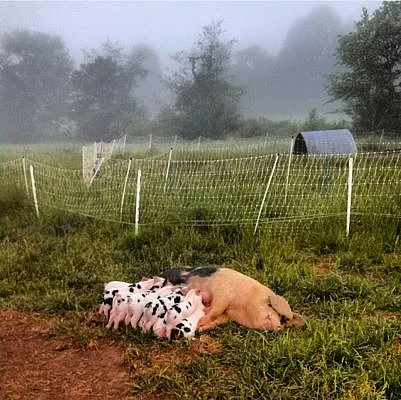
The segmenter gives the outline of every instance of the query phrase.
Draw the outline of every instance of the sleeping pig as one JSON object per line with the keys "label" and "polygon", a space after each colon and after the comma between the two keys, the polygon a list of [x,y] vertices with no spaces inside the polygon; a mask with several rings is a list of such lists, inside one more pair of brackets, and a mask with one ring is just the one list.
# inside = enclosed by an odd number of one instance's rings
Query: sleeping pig
{"label": "sleeping pig", "polygon": [[208,308],[205,315],[200,319],[198,327],[199,331],[204,331],[232,320],[244,326],[255,329],[272,330],[277,331],[288,325],[302,326],[304,322],[301,317],[293,313],[287,301],[281,296],[275,294],[271,289],[252,278],[230,268],[200,267],[185,267],[167,270],[160,275],[165,277],[173,284],[184,284],[190,288],[199,290],[204,303]]}

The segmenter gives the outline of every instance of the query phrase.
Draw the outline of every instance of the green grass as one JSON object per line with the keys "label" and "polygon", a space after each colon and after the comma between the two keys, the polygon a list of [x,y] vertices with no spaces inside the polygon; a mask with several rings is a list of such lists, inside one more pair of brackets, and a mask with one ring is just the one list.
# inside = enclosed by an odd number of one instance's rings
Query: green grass
{"label": "green grass", "polygon": [[[84,347],[94,338],[121,342],[126,345],[125,362],[131,371],[133,394],[143,393],[167,399],[250,399],[395,400],[401,398],[401,349],[400,344],[401,322],[401,256],[399,245],[394,246],[393,225],[383,224],[375,229],[374,221],[365,221],[366,232],[353,234],[348,240],[338,229],[312,225],[313,232],[279,238],[264,229],[254,237],[252,229],[232,226],[212,227],[183,227],[166,224],[146,227],[135,237],[132,227],[57,212],[47,213],[38,220],[22,191],[1,198],[0,205],[0,306],[64,317],[51,334],[66,335],[79,347]],[[220,346],[220,351],[189,356],[192,346],[185,342],[164,342],[130,329],[121,328],[118,332],[109,332],[104,327],[85,325],[85,317],[100,300],[104,282],[111,280],[139,280],[143,275],[150,276],[168,267],[187,265],[226,264],[261,281],[288,299],[293,309],[306,317],[305,329],[290,329],[277,333],[250,330],[231,323],[208,332],[207,336]],[[156,363],[151,356],[166,356],[168,363]]]}
{"label": "green grass", "polygon": [[[394,156],[356,157],[350,238],[345,237],[345,219],[347,160],[341,157],[329,160],[330,175],[328,180],[326,159],[293,158],[287,202],[283,201],[287,159],[281,158],[266,202],[257,234],[253,234],[254,223],[275,157],[213,162],[205,161],[220,157],[223,152],[177,152],[167,192],[165,184],[166,160],[134,160],[122,220],[133,223],[136,169],[142,168],[143,182],[140,235],[135,236],[132,226],[106,220],[118,220],[122,186],[128,163],[117,158],[107,164],[89,189],[81,180],[79,148],[65,148],[55,160],[54,149],[39,147],[32,150],[41,216],[36,218],[31,197],[26,196],[21,162],[0,165],[0,306],[64,318],[56,326],[51,335],[67,335],[77,347],[86,347],[93,338],[121,342],[126,346],[125,363],[131,372],[133,393],[168,399],[254,399],[395,400],[401,398],[401,349],[400,345],[401,279],[401,244],[399,240],[400,191],[398,158]],[[303,330],[290,329],[279,333],[252,331],[231,323],[208,332],[206,336],[221,347],[219,351],[193,354],[191,343],[157,341],[153,337],[126,328],[112,333],[102,326],[86,325],[87,316],[100,301],[104,283],[111,280],[135,281],[173,266],[206,264],[228,265],[259,280],[287,298],[293,309],[305,316],[307,323]],[[21,151],[5,150],[10,160]],[[248,155],[263,154],[263,149],[250,150]],[[165,356],[165,362],[154,362],[154,356]],[[78,213],[93,215],[96,219],[82,217]],[[234,150],[226,155],[237,156]]]}

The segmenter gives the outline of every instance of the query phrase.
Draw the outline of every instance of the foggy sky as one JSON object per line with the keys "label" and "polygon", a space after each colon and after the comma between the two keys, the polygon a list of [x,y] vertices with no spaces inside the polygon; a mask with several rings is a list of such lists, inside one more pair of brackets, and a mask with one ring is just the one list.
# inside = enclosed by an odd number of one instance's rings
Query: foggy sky
{"label": "foggy sky", "polygon": [[95,49],[108,39],[129,47],[141,43],[148,43],[158,51],[164,66],[169,65],[171,55],[178,51],[190,49],[204,26],[214,21],[223,20],[227,39],[234,38],[238,41],[236,47],[241,48],[254,44],[260,45],[273,54],[277,53],[291,24],[301,17],[306,15],[316,6],[323,3],[329,4],[340,15],[344,22],[356,21],[360,19],[363,5],[371,12],[383,3],[375,1],[336,1],[332,2],[312,1],[246,1],[199,1],[195,2],[181,1],[102,1],[98,2],[88,1],[71,1],[67,2],[55,1],[38,2],[0,1],[0,35],[14,29],[26,29],[60,35],[64,40],[74,60],[82,62],[82,49]]}

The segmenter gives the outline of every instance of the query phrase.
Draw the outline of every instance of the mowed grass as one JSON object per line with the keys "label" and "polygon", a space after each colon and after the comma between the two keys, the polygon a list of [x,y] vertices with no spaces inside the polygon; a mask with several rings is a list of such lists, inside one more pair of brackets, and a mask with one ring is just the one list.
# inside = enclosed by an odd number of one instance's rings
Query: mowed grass
{"label": "mowed grass", "polygon": [[[124,361],[132,374],[132,394],[145,394],[152,398],[175,399],[358,399],[401,399],[401,321],[401,258],[399,241],[394,240],[393,228],[397,223],[365,224],[365,233],[355,233],[348,239],[335,227],[316,225],[308,232],[285,238],[275,236],[262,230],[256,235],[244,228],[226,226],[217,228],[165,226],[148,227],[135,236],[132,227],[88,219],[64,213],[46,214],[37,219],[31,205],[26,203],[23,193],[1,197],[0,208],[0,306],[62,318],[52,334],[67,335],[78,347],[86,347],[94,338],[124,343],[126,347]],[[118,332],[110,332],[101,324],[88,324],[88,316],[100,301],[104,282],[112,280],[136,281],[173,266],[206,264],[227,265],[259,280],[287,298],[293,309],[306,317],[306,326],[302,329],[288,329],[278,333],[252,330],[230,323],[200,335],[193,341],[166,342],[122,326]]]}

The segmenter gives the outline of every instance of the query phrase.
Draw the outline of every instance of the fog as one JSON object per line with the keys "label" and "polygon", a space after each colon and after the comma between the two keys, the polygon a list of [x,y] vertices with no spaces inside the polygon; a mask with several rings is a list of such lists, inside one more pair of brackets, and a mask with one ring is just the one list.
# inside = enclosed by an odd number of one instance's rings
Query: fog
{"label": "fog", "polygon": [[[0,1],[0,38],[2,42],[0,65],[2,73],[0,85],[0,134],[10,140],[53,135],[77,137],[86,133],[88,137],[103,131],[103,138],[126,134],[143,134],[147,129],[152,132],[186,133],[190,136],[207,136],[222,129],[209,127],[209,117],[201,110],[201,104],[225,117],[232,113],[235,129],[228,122],[220,121],[224,129],[238,131],[238,118],[303,119],[311,112],[343,118],[339,104],[330,102],[327,91],[328,77],[341,71],[335,56],[339,37],[355,29],[355,22],[360,21],[363,7],[370,13],[381,6],[382,2],[356,1],[343,2],[291,1],[221,1],[217,2],[157,1],[138,2],[102,1],[36,2]],[[217,94],[209,83],[210,98],[204,93],[188,101],[183,90],[180,106],[177,93],[166,86],[166,80],[177,83],[185,60],[187,71],[191,72],[191,65],[194,51],[205,38],[205,27],[219,25],[217,54],[224,55],[228,49],[223,85],[227,89],[219,89],[223,100],[219,103],[232,108],[222,111],[209,104]],[[193,122],[186,126],[176,120],[184,108],[189,115],[201,114],[205,120]],[[107,41],[109,53],[120,57],[100,57]],[[204,126],[205,130],[188,133],[196,126]],[[180,52],[186,56],[179,61],[173,58]],[[192,64],[192,78],[196,79],[195,64]]]}
{"label": "fog", "polygon": [[170,66],[171,60],[170,55],[182,49],[190,48],[197,37],[202,27],[212,21],[223,20],[227,38],[236,38],[239,48],[251,45],[262,45],[270,53],[277,54],[291,25],[298,19],[306,15],[314,8],[322,4],[327,4],[348,24],[359,19],[363,6],[371,11],[379,7],[381,3],[376,1],[336,1],[332,2],[302,1],[214,1],[199,1],[195,2],[185,1],[128,1],[124,2],[116,1],[83,2],[79,1],[62,2],[58,1],[34,2],[2,1],[0,5],[0,35],[13,29],[26,29],[60,35],[64,40],[73,58],[79,63],[82,59],[82,49],[96,48],[107,39],[128,46],[145,42],[155,48],[159,53],[164,66]]}

